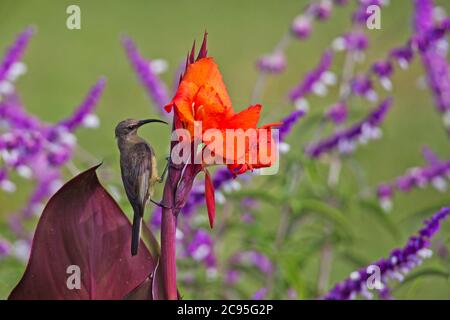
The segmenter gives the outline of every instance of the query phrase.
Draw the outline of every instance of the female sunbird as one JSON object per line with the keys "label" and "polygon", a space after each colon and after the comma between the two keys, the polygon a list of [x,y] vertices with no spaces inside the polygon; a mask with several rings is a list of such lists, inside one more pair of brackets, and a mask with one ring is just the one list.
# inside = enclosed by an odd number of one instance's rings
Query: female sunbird
{"label": "female sunbird", "polygon": [[[154,204],[161,205],[151,200],[154,190],[154,186],[157,182],[161,182],[163,178],[160,178],[157,171],[157,163],[154,150],[146,141],[137,135],[138,128],[144,124],[156,122],[168,124],[167,122],[156,119],[138,120],[130,119],[119,122],[115,129],[115,133],[120,153],[120,159],[121,175],[124,187],[129,201],[133,209],[134,214],[132,230],[131,253],[133,256],[137,254],[140,238],[141,226],[146,203],[150,199]],[[163,177],[166,171],[164,170]]]}

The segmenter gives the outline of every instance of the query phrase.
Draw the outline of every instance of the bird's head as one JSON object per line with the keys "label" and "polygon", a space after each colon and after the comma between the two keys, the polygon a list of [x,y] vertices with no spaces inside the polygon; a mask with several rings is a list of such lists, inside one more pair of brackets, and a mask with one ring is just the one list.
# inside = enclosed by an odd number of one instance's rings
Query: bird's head
{"label": "bird's head", "polygon": [[136,134],[137,131],[139,127],[143,125],[148,123],[157,122],[167,124],[165,121],[157,119],[151,119],[141,120],[131,119],[127,119],[118,123],[118,124],[115,129],[115,134],[117,138],[122,137],[124,137],[132,134]]}

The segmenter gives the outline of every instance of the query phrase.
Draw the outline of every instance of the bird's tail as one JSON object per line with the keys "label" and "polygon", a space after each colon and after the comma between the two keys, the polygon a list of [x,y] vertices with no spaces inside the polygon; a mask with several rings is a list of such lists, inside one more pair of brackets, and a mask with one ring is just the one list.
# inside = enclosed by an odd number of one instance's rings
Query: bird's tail
{"label": "bird's tail", "polygon": [[133,222],[132,229],[131,251],[132,256],[134,256],[138,253],[138,249],[140,241],[141,230],[142,224],[142,216],[138,212],[134,212]]}

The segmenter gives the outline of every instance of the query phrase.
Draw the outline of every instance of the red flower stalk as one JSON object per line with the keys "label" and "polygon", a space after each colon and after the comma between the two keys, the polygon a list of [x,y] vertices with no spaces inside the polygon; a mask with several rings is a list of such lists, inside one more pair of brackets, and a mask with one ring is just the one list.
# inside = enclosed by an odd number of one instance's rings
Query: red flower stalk
{"label": "red flower stalk", "polygon": [[[196,161],[199,142],[203,145],[202,151],[208,150],[221,164],[226,163],[230,171],[235,176],[257,168],[270,167],[276,160],[272,138],[271,128],[282,123],[269,124],[257,129],[257,125],[260,115],[261,105],[250,106],[245,110],[238,113],[234,112],[228,93],[217,65],[212,57],[207,57],[207,34],[205,33],[202,45],[197,58],[195,58],[195,43],[187,58],[185,73],[181,76],[179,86],[172,101],[164,107],[167,112],[174,110],[174,121],[173,130],[186,129],[190,136],[190,160],[177,166],[171,161],[162,201],[164,205],[162,215],[161,238],[161,256],[160,265],[164,283],[164,294],[167,299],[177,299],[176,276],[175,245],[176,218],[180,210],[186,203],[196,175],[203,170],[205,174],[205,195],[210,225],[212,229],[214,224],[215,210],[214,187],[207,166],[218,163],[210,163],[202,158],[200,164]],[[219,142],[207,138],[205,133],[210,129],[217,129],[222,137],[226,137],[229,129],[239,132],[230,139]],[[252,142],[247,140],[242,144],[236,143],[249,129],[255,132],[256,140]],[[267,162],[258,157],[254,158],[253,154],[261,155],[261,151],[270,154]],[[171,156],[175,147],[177,142],[172,142],[171,149]],[[197,133],[200,122],[201,132]],[[177,137],[180,141],[184,139]]]}

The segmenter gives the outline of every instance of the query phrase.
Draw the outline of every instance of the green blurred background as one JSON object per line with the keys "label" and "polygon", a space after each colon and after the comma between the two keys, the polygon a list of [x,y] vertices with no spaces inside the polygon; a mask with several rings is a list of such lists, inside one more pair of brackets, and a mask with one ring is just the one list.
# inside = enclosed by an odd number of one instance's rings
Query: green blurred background
{"label": "green blurred background", "polygon": [[[120,43],[120,34],[132,36],[144,57],[167,59],[170,69],[161,76],[171,88],[174,81],[173,75],[194,40],[200,41],[205,28],[209,34],[209,52],[219,64],[235,108],[239,110],[247,106],[256,79],[255,60],[262,54],[270,51],[287,29],[295,16],[307,2],[298,0],[158,1],[125,1],[0,0],[0,47],[2,51],[12,42],[16,34],[29,25],[36,26],[38,32],[32,39],[24,57],[29,72],[17,82],[18,90],[27,109],[45,121],[54,122],[70,114],[82,99],[90,86],[102,75],[107,76],[107,86],[98,108],[101,126],[98,130],[82,129],[76,133],[81,145],[113,171],[112,181],[118,183],[118,158],[113,131],[117,122],[128,117],[141,118],[157,115],[145,91],[138,82],[127,60]],[[417,83],[424,72],[417,58],[409,70],[396,72],[393,79],[395,103],[383,126],[384,138],[357,150],[355,158],[365,172],[368,185],[374,187],[403,173],[407,168],[423,164],[420,148],[426,144],[445,160],[450,157],[449,141],[444,131],[440,117],[435,111],[429,91],[418,89]],[[387,219],[395,228],[394,236],[372,213],[357,208],[343,213],[357,236],[350,249],[363,262],[370,262],[388,254],[390,249],[403,244],[408,236],[418,229],[423,219],[449,200],[449,193],[439,193],[431,188],[396,197],[393,211]],[[293,107],[286,103],[286,93],[310,69],[316,64],[322,51],[334,38],[350,28],[351,7],[335,8],[331,21],[316,24],[311,40],[294,42],[287,51],[288,69],[282,75],[269,78],[261,101],[264,119],[277,120],[287,114]],[[392,1],[390,6],[382,10],[382,30],[367,31],[371,41],[366,60],[357,69],[364,70],[376,59],[384,57],[388,49],[403,44],[411,33],[412,1]],[[252,245],[260,248],[276,261],[299,258],[277,257],[270,244],[279,219],[277,209],[264,204],[255,215],[265,240],[258,244],[258,238],[250,244],[231,232],[218,241],[216,252],[222,261],[232,248],[243,250]],[[394,295],[399,298],[450,298],[449,278],[431,275],[418,278],[401,287]],[[17,178],[19,191],[13,195],[0,193],[0,234],[10,237],[6,222],[8,214],[21,208],[31,188],[31,183]],[[8,259],[0,262],[0,297],[5,299],[25,268],[21,263]],[[346,259],[339,249],[335,252],[328,288],[361,265],[351,259]],[[167,144],[167,132],[151,127],[142,130],[142,134],[155,146],[162,163]],[[308,263],[293,276],[298,283],[316,280],[319,255],[318,249]],[[292,148],[287,161],[293,162],[300,157],[302,143],[308,140],[299,125],[288,140]],[[66,25],[66,7],[74,3],[81,7],[81,30],[67,30]],[[283,192],[283,161],[279,177],[256,177],[253,187],[264,184],[275,194]],[[221,297],[219,285],[209,284],[199,292],[185,287],[186,297]],[[332,90],[327,98],[310,98],[312,112],[319,114],[337,98],[337,90]],[[344,166],[339,193],[354,192],[354,173]],[[240,284],[247,297],[261,285],[249,280]],[[448,260],[433,259],[426,262],[427,267],[448,268]],[[448,245],[448,222],[437,238]],[[332,69],[338,73],[344,59],[340,53]],[[367,111],[369,104],[361,102],[360,115]],[[439,1],[445,8],[450,9],[449,1]],[[222,215],[219,208],[217,225],[221,224]],[[238,219],[239,213],[235,208],[233,215]],[[80,168],[87,164],[75,161]],[[272,297],[283,298],[281,292]],[[299,240],[299,249],[305,249]],[[235,233],[248,231],[236,229]]]}

